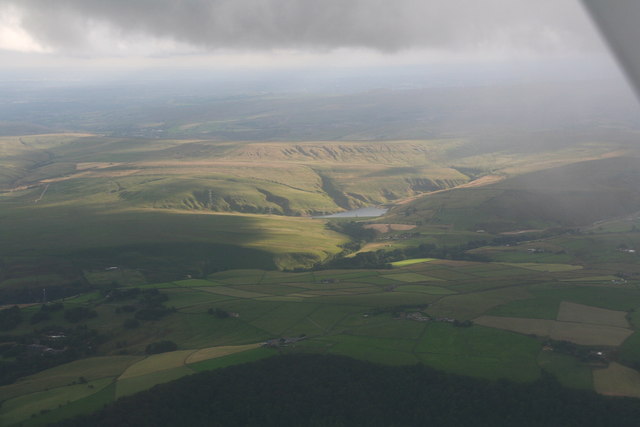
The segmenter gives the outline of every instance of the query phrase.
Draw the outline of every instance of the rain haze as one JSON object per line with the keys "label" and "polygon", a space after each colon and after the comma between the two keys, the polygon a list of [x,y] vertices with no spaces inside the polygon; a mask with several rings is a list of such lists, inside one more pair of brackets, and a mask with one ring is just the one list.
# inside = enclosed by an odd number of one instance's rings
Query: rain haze
{"label": "rain haze", "polygon": [[[0,81],[11,89],[17,82],[50,85],[125,84],[127,94],[161,81],[162,93],[222,95],[272,93],[352,93],[378,89],[407,89],[543,82],[604,81],[624,86],[622,77],[580,2],[573,0],[511,0],[397,1],[367,0],[314,2],[301,0],[135,0],[131,1],[67,0],[0,0]],[[116,97],[117,88],[106,97]],[[9,93],[7,103],[15,101]]]}
{"label": "rain haze", "polygon": [[[256,0],[123,1],[73,0],[0,0],[0,88],[5,96],[0,108],[6,122],[33,122],[39,126],[132,135],[165,134],[170,130],[168,116],[178,119],[180,97],[264,96],[268,94],[285,94],[290,98],[270,105],[293,124],[304,122],[302,111],[314,115],[331,108],[319,101],[300,98],[306,95],[350,95],[335,102],[361,119],[353,120],[341,114],[327,114],[313,131],[272,123],[266,135],[256,129],[265,118],[249,118],[252,130],[217,135],[222,138],[277,138],[294,139],[303,137],[376,139],[380,137],[417,138],[424,130],[424,116],[439,122],[427,131],[433,136],[448,129],[459,133],[470,123],[462,109],[433,104],[425,89],[467,87],[477,88],[528,85],[510,94],[508,88],[499,96],[517,105],[504,121],[531,117],[529,111],[546,103],[566,106],[566,111],[605,108],[601,96],[629,107],[629,89],[580,2],[573,0],[401,1],[361,0],[350,1]],[[397,105],[405,97],[404,105],[389,109],[393,131],[386,129],[380,135],[363,121],[372,106]],[[117,114],[125,103],[139,121],[163,123],[161,127],[144,130]],[[253,100],[240,108],[240,117],[265,108]],[[76,116],[80,103],[101,117],[96,124],[86,120],[87,110]],[[479,109],[494,95],[476,92],[472,104]],[[34,109],[27,103],[37,101],[48,106]],[[320,132],[329,125],[337,132]],[[387,91],[376,95],[366,93],[375,90]],[[576,91],[592,97],[569,95]],[[542,101],[542,92],[552,97]]]}

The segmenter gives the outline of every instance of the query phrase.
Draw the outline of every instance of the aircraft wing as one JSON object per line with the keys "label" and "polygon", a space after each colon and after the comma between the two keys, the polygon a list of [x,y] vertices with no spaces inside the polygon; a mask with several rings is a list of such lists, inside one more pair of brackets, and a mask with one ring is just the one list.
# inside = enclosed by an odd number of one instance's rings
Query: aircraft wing
{"label": "aircraft wing", "polygon": [[595,22],[635,88],[637,94],[640,98],[640,0],[582,0]]}

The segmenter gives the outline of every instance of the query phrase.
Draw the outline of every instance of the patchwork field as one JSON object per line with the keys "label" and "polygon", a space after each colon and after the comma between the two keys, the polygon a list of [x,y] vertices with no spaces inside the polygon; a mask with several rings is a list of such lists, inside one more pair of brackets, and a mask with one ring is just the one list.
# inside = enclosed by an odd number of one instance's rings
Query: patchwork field
{"label": "patchwork field", "polygon": [[[13,385],[0,387],[0,398],[4,400],[0,412],[0,422],[4,425],[13,425],[20,422],[25,422],[29,425],[36,425],[50,418],[43,415],[53,411],[66,412],[70,415],[85,413],[84,409],[92,410],[95,399],[106,404],[117,398],[148,389],[154,385],[170,381],[195,372],[207,369],[206,363],[213,369],[229,364],[238,363],[272,355],[272,351],[262,349],[256,344],[251,345],[218,347],[198,350],[185,350],[154,355],[144,358],[132,356],[121,356],[90,358],[57,367],[26,378]],[[228,359],[247,353],[235,361]]]}
{"label": "patchwork field", "polygon": [[43,411],[47,411],[88,397],[96,393],[109,386],[112,382],[112,378],[103,378],[103,379],[91,381],[84,384],[79,384],[69,385],[61,389],[53,389],[15,398],[3,403],[0,419],[3,425],[11,425],[24,420],[26,414],[39,414]]}
{"label": "patchwork field", "polygon": [[129,366],[143,359],[145,356],[108,356],[104,357],[97,357],[79,360],[47,370],[31,376],[23,378],[14,384],[0,387],[0,396],[4,399],[10,399],[17,396],[38,392],[65,386],[78,380],[81,376],[88,380],[97,380],[103,378],[113,378],[118,376]]}
{"label": "patchwork field", "polygon": [[[637,372],[610,359],[595,366],[583,362],[576,356],[550,350],[543,343],[548,339],[571,342],[580,347],[613,355],[618,347],[626,364],[640,361],[640,345],[634,340],[635,312],[628,309],[640,306],[640,295],[634,283],[612,288],[608,283],[585,286],[576,278],[587,282],[592,270],[561,268],[533,268],[529,265],[432,260],[381,270],[328,270],[294,273],[248,269],[213,273],[204,278],[180,280],[139,287],[167,295],[167,305],[176,308],[173,313],[130,330],[121,325],[129,316],[115,309],[132,302],[108,302],[100,291],[65,301],[65,307],[86,306],[94,308],[99,316],[86,320],[87,326],[118,337],[100,346],[106,356],[76,361],[23,379],[11,385],[0,387],[0,398],[7,400],[0,410],[2,422],[42,421],[39,411],[50,410],[47,417],[63,417],[82,413],[112,400],[197,371],[218,368],[283,352],[315,352],[341,354],[379,363],[402,365],[420,362],[445,371],[489,379],[506,378],[519,381],[534,381],[544,369],[569,387],[596,390],[604,394],[640,395],[640,387],[632,380]],[[177,351],[148,356],[117,356],[121,351],[140,355],[149,343],[169,339],[178,345]],[[294,338],[294,344],[275,344],[275,349],[260,348],[258,342]],[[37,327],[65,323],[61,314],[57,314]],[[28,333],[33,328],[23,322],[12,334]],[[592,272],[596,277],[614,271],[601,267]],[[35,314],[38,306],[23,308],[26,317]],[[635,374],[621,375],[620,370],[629,369]],[[218,318],[217,311],[229,314]]]}
{"label": "patchwork field", "polygon": [[[596,345],[609,346],[620,346],[633,332],[627,318],[627,313],[563,301],[554,306],[552,300],[547,300],[547,304],[534,300],[526,300],[521,302],[531,301],[534,308],[540,313],[539,307],[556,307],[555,310],[549,311],[550,316],[541,318],[522,318],[487,316],[481,316],[475,319],[476,323],[492,327],[559,340],[569,341],[581,345],[592,346]],[[527,310],[526,306],[513,306],[512,311]]]}

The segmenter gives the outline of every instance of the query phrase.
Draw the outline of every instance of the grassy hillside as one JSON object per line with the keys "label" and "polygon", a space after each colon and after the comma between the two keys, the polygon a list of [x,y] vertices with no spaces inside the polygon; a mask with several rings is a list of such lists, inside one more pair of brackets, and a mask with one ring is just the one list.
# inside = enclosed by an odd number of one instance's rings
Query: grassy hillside
{"label": "grassy hillside", "polygon": [[492,233],[531,229],[543,229],[551,227],[573,227],[589,225],[593,222],[631,214],[640,210],[640,173],[640,157],[615,157],[590,160],[521,175],[480,187],[461,188],[430,195],[394,209],[386,220],[408,221],[434,225],[447,225],[456,230],[482,230]]}
{"label": "grassy hillside", "polygon": [[0,186],[4,192],[2,199],[30,203],[68,202],[89,197],[105,203],[134,207],[305,215],[391,202],[437,190],[453,187],[488,174],[510,176],[601,157],[626,155],[632,148],[625,139],[632,135],[627,133],[619,142],[595,144],[579,134],[570,135],[571,144],[536,153],[524,152],[517,146],[509,150],[496,151],[477,140],[453,139],[400,141],[332,142],[225,142],[198,140],[121,139],[79,135],[43,135],[3,138],[0,159],[3,165]]}
{"label": "grassy hillside", "polygon": [[0,279],[3,287],[41,287],[79,281],[87,270],[103,270],[111,266],[138,271],[149,280],[175,279],[192,275],[197,277],[219,270],[233,268],[293,268],[312,265],[340,251],[338,245],[346,241],[344,237],[325,228],[323,222],[304,218],[288,218],[276,216],[231,215],[162,210],[125,210],[61,204],[52,206],[38,205],[3,210],[0,231],[3,237],[0,255],[3,264]]}
{"label": "grassy hillside", "polygon": [[44,135],[4,138],[0,159],[7,165],[0,186],[7,190],[33,188],[36,200],[46,185],[51,191],[47,200],[56,200],[55,193],[63,193],[66,200],[104,193],[110,202],[120,202],[130,206],[263,213],[271,212],[289,215],[302,215],[382,203],[428,191],[454,186],[468,181],[467,176],[442,164],[448,152],[464,143],[460,140],[356,142],[234,143],[212,141],[119,139],[85,136]]}
{"label": "grassy hillside", "polygon": [[635,152],[624,139],[606,144],[583,143],[577,135],[571,144],[541,152],[504,151],[482,152],[473,140],[459,139],[396,141],[220,142],[216,141],[112,138],[78,134],[6,137],[1,140],[0,227],[5,243],[0,250],[3,265],[0,274],[2,288],[24,289],[87,282],[87,272],[117,266],[128,271],[126,280],[162,280],[190,276],[199,277],[221,269],[252,267],[290,269],[310,266],[339,253],[347,238],[325,229],[324,222],[301,217],[380,203],[399,203],[383,221],[419,225],[415,232],[423,236],[395,241],[393,246],[415,246],[426,241],[442,245],[459,244],[482,237],[476,231],[495,232],[579,225],[639,210]]}

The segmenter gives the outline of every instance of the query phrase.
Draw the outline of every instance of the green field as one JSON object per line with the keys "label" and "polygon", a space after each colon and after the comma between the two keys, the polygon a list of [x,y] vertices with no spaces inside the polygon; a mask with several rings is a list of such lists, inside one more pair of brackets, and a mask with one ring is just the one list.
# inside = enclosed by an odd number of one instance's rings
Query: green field
{"label": "green field", "polygon": [[565,264],[546,264],[537,262],[535,263],[502,263],[505,265],[510,265],[510,266],[546,272],[555,272],[570,271],[579,270],[583,268],[582,266],[571,265]]}
{"label": "green field", "polygon": [[555,376],[563,386],[580,389],[592,390],[594,386],[593,373],[589,367],[581,363],[575,358],[568,355],[556,353],[552,351],[544,351],[539,354],[538,363],[541,368]]}
{"label": "green field", "polygon": [[54,409],[62,405],[68,404],[82,399],[94,394],[107,387],[113,382],[113,378],[103,378],[103,379],[91,381],[84,384],[69,385],[59,388],[52,389],[23,396],[12,399],[3,403],[2,409],[0,413],[0,420],[3,425],[10,425],[26,419],[25,414],[39,414],[41,411]]}
{"label": "green field", "polygon": [[427,262],[434,260],[433,258],[417,258],[415,259],[409,259],[401,261],[397,261],[390,264],[394,266],[395,267],[402,267],[415,264]]}
{"label": "green field", "polygon": [[382,276],[382,277],[402,282],[411,282],[432,281],[439,281],[439,279],[432,278],[421,274],[415,273],[399,273],[395,274],[391,274]]}
{"label": "green field", "polygon": [[458,292],[443,287],[433,286],[409,285],[403,285],[396,288],[398,292],[414,292],[430,294],[435,295],[450,295]]}
{"label": "green field", "polygon": [[539,377],[539,368],[535,359],[540,349],[540,345],[535,339],[511,333],[483,327],[457,328],[447,325],[434,324],[428,327],[421,341],[416,348],[419,358],[424,363],[447,371],[486,378],[508,378],[520,381],[531,381]]}
{"label": "green field", "polygon": [[22,379],[16,383],[0,387],[0,395],[3,399],[7,399],[18,396],[42,391],[65,386],[77,380],[81,376],[88,380],[94,380],[119,376],[127,367],[141,360],[144,356],[104,356],[79,360],[57,367],[42,372]]}

